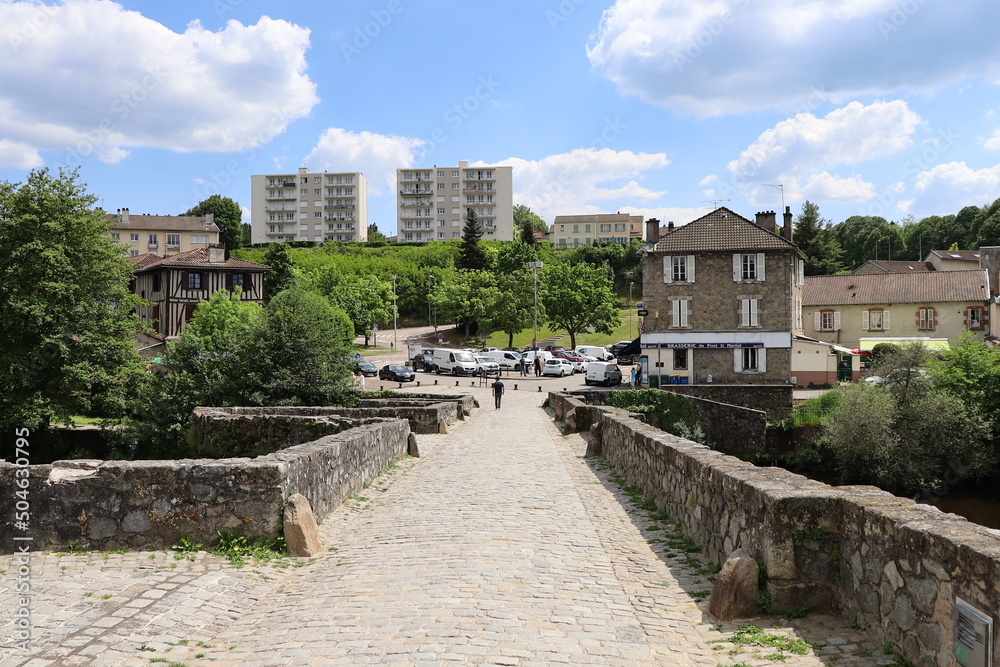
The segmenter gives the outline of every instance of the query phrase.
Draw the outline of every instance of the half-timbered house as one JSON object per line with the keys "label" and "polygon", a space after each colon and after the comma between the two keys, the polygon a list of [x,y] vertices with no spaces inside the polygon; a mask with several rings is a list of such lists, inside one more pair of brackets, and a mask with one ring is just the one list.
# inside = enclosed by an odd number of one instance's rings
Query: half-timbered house
{"label": "half-timbered house", "polygon": [[165,257],[149,254],[132,257],[133,273],[132,290],[150,304],[138,309],[140,317],[149,324],[152,331],[166,338],[178,336],[200,302],[207,300],[218,290],[234,291],[239,286],[242,300],[263,303],[263,274],[271,269],[266,265],[227,256],[223,246],[212,246]]}

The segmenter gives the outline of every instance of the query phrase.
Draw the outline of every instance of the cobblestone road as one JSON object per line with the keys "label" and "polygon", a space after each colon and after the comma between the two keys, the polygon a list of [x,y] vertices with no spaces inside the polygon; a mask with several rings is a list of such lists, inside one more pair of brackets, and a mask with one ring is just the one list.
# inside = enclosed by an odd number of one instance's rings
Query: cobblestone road
{"label": "cobblestone road", "polygon": [[[690,555],[663,545],[661,527],[631,503],[606,466],[582,457],[586,444],[580,435],[561,437],[530,381],[528,391],[508,391],[502,410],[494,410],[485,389],[473,389],[483,407],[447,435],[418,436],[422,458],[404,460],[326,519],[320,530],[328,552],[314,559],[235,569],[224,560],[202,552],[189,559],[162,552],[131,554],[32,554],[33,644],[28,655],[14,650],[10,614],[0,623],[0,667],[55,665],[401,665],[758,665],[884,665],[890,661],[841,619],[810,617],[776,627],[758,622],[773,638],[763,646],[738,645],[737,626],[714,625],[704,611],[710,578]],[[800,636],[823,645],[800,656],[776,646]],[[0,591],[2,609],[13,610],[12,566],[6,566]]]}

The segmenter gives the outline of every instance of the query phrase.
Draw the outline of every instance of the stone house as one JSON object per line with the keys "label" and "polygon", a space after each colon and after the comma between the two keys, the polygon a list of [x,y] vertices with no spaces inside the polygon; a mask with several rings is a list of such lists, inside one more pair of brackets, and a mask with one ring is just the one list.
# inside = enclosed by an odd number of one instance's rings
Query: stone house
{"label": "stone house", "polygon": [[791,353],[793,336],[802,333],[801,310],[805,257],[790,238],[792,228],[790,206],[784,212],[784,237],[775,233],[775,212],[758,213],[754,222],[724,207],[678,228],[669,223],[665,234],[660,235],[659,220],[648,220],[643,258],[644,315],[641,338],[644,373],[651,387],[672,384],[730,383],[743,384],[789,384],[792,376]]}
{"label": "stone house", "polygon": [[111,237],[123,245],[123,250],[133,257],[148,254],[164,257],[175,255],[198,249],[204,249],[219,242],[220,231],[214,220],[213,213],[202,216],[142,215],[130,215],[129,208],[123,208],[108,216]]}
{"label": "stone house", "polygon": [[985,338],[990,332],[990,295],[986,270],[972,270],[921,271],[910,273],[885,273],[806,277],[803,292],[803,318],[806,336],[848,347],[869,351],[879,342],[900,342],[919,340],[934,348],[944,346],[967,328]]}
{"label": "stone house", "polygon": [[165,338],[178,337],[200,302],[208,300],[215,291],[241,289],[241,300],[263,304],[263,276],[271,267],[250,261],[228,257],[224,247],[213,246],[166,257],[149,254],[131,257],[134,278],[131,284],[131,290],[149,303],[137,309],[141,319],[149,324],[152,331]]}

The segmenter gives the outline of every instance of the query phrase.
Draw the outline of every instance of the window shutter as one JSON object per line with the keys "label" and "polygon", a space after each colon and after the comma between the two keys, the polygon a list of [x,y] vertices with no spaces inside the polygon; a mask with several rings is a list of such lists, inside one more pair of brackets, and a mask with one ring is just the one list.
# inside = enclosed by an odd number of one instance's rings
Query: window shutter
{"label": "window shutter", "polygon": [[764,253],[756,253],[756,273],[757,271],[756,279],[759,281],[765,281],[765,257]]}
{"label": "window shutter", "polygon": [[688,255],[687,260],[688,282],[693,283],[695,282],[695,255]]}
{"label": "window shutter", "polygon": [[839,331],[841,328],[840,311],[834,311],[834,330]]}
{"label": "window shutter", "polygon": [[233,278],[232,274],[228,273],[227,272],[225,281],[226,285],[226,289],[230,291],[232,291],[233,287]]}
{"label": "window shutter", "polygon": [[672,256],[663,256],[663,283],[672,283]]}
{"label": "window shutter", "polygon": [[889,330],[890,326],[890,313],[887,309],[882,313],[883,319],[883,330]]}
{"label": "window shutter", "polygon": [[804,285],[804,261],[800,259],[796,259],[796,281],[798,286]]}
{"label": "window shutter", "polygon": [[741,313],[740,324],[745,327],[750,325],[750,299],[741,299]]}
{"label": "window shutter", "polygon": [[757,351],[758,367],[758,371],[762,373],[766,372],[766,348],[758,348]]}
{"label": "window shutter", "polygon": [[676,299],[671,301],[671,326],[676,327],[681,326],[680,322],[681,316],[681,301]]}
{"label": "window shutter", "polygon": [[870,329],[870,318],[869,311],[866,310],[862,312],[862,328],[866,331]]}
{"label": "window shutter", "polygon": [[749,299],[750,326],[759,326],[759,299]]}
{"label": "window shutter", "polygon": [[681,323],[680,326],[684,327],[688,327],[689,309],[689,300],[680,300],[680,319]]}
{"label": "window shutter", "polygon": [[733,255],[733,278],[734,282],[739,282],[741,279],[741,269],[742,271],[741,262],[741,255],[737,253]]}
{"label": "window shutter", "polygon": [[818,311],[814,313],[814,331],[821,331],[821,312]]}
{"label": "window shutter", "polygon": [[734,355],[733,360],[733,368],[734,372],[738,373],[743,370],[742,365],[742,354],[743,352],[741,348],[735,348],[733,351]]}

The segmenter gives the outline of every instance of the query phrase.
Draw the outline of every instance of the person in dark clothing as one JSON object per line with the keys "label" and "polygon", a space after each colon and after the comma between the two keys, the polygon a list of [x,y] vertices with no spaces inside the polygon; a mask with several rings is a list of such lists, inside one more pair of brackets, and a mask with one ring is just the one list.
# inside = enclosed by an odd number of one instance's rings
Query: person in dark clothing
{"label": "person in dark clothing", "polygon": [[495,409],[499,410],[501,407],[501,403],[502,397],[504,393],[504,383],[499,379],[491,385],[493,392],[495,400]]}
{"label": "person in dark clothing", "polygon": [[534,364],[535,376],[537,377],[541,376],[542,367],[541,362],[541,358],[536,355],[534,360]]}

